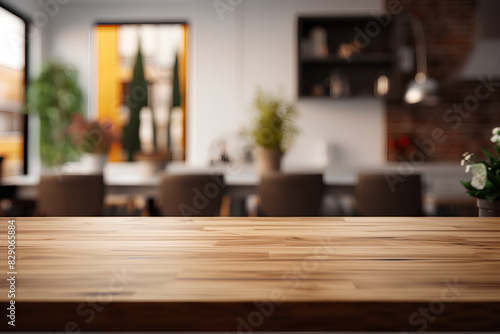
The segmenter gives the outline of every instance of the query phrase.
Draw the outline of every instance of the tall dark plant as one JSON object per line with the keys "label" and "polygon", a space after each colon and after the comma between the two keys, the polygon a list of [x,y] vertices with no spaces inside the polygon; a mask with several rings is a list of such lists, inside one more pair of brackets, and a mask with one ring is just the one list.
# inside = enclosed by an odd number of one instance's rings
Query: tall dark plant
{"label": "tall dark plant", "polygon": [[134,161],[134,154],[141,150],[139,134],[140,122],[140,110],[148,105],[148,90],[147,83],[145,79],[142,53],[139,46],[133,72],[133,79],[130,85],[130,89],[128,97],[128,104],[130,112],[129,123],[124,127],[123,134],[123,146],[128,154],[128,161]]}
{"label": "tall dark plant", "polygon": [[179,76],[179,70],[178,55],[176,55],[174,67],[173,72],[173,88],[172,101],[172,105],[169,111],[169,121],[167,131],[167,141],[167,147],[170,152],[172,148],[172,140],[171,136],[172,126],[172,119],[173,109],[181,106],[182,100],[180,89]]}
{"label": "tall dark plant", "polygon": [[70,115],[75,112],[81,112],[83,105],[83,94],[78,82],[78,75],[76,70],[68,65],[60,63],[53,62],[44,64],[41,72],[37,79],[30,82],[28,89],[26,110],[31,113],[38,114],[40,119],[40,153],[43,164],[50,166],[54,166],[62,164],[69,161],[74,161],[78,160],[80,153],[76,148],[67,130],[71,122]]}

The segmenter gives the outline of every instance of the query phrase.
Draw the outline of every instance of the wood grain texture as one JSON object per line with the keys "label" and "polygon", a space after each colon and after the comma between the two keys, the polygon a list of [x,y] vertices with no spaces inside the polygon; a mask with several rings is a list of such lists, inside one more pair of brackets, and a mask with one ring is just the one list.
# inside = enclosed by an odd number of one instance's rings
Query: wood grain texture
{"label": "wood grain texture", "polygon": [[[496,218],[357,218],[205,218],[193,219],[171,218],[18,218],[17,223],[17,330],[68,331],[67,326],[93,331],[110,330],[240,331],[293,330],[374,330],[417,331],[425,325],[427,330],[500,330],[500,220]],[[0,234],[0,272],[7,273],[6,222],[2,222]],[[8,302],[5,284],[2,279],[1,308]],[[428,309],[428,319],[417,312]],[[0,329],[11,330],[2,320]]]}

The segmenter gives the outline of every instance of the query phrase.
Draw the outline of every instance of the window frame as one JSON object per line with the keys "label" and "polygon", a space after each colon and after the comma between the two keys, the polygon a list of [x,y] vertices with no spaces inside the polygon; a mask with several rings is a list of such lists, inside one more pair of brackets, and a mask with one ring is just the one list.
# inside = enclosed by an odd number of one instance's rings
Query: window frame
{"label": "window frame", "polygon": [[[95,21],[91,27],[92,31],[97,27],[101,26],[130,25],[185,25],[188,32],[193,28],[188,19],[174,19],[172,20],[127,20],[105,21]],[[188,130],[188,121],[187,116],[189,112],[189,90],[188,77],[189,69],[191,66],[190,61],[192,46],[188,38],[186,42],[187,51],[186,62],[187,73],[186,74],[186,90],[184,99],[186,104],[184,112],[183,129],[183,139],[182,141],[184,149],[184,156],[182,161],[186,162],[188,148],[187,144]],[[95,62],[95,51],[91,45],[90,51],[91,67],[99,66]],[[89,105],[95,106],[98,102],[99,97],[95,97],[95,100],[89,101]],[[94,73],[91,81],[96,85],[98,79]],[[92,44],[93,46],[95,42],[95,37],[93,33],[91,34]]]}
{"label": "window frame", "polygon": [[[31,21],[27,16],[7,5],[3,3],[0,3],[0,7],[21,19],[24,23],[25,27],[24,46],[24,58],[25,63],[24,72],[24,102],[26,103],[29,78],[29,33]],[[29,150],[28,143],[29,136],[28,133],[29,125],[28,127],[29,119],[27,113],[24,113],[23,118],[23,175],[28,175],[28,167],[29,165],[28,160],[29,156],[28,151]]]}

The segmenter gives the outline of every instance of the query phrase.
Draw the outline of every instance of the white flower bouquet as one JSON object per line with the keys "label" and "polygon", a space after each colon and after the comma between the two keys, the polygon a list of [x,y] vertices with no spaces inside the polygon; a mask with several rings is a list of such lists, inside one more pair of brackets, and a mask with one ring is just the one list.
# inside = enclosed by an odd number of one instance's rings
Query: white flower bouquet
{"label": "white flower bouquet", "polygon": [[500,200],[500,127],[496,127],[492,132],[491,142],[494,144],[494,148],[497,154],[497,157],[494,156],[484,148],[482,149],[488,159],[488,160],[477,161],[478,156],[472,153],[464,153],[462,163],[461,161],[462,166],[466,166],[466,172],[472,172],[472,179],[467,182],[461,181],[470,196],[487,200],[491,203],[497,200]]}

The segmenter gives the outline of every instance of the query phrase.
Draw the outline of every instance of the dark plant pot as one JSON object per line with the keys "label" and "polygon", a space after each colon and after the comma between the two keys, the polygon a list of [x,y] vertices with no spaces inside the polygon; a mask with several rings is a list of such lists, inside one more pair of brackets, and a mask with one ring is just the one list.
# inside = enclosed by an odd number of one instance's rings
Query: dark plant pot
{"label": "dark plant pot", "polygon": [[478,199],[477,202],[477,206],[479,210],[479,217],[500,217],[500,200],[495,201],[491,203],[488,201],[484,199]]}

